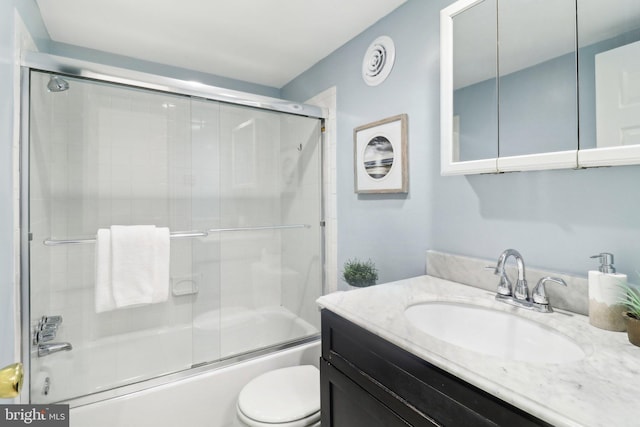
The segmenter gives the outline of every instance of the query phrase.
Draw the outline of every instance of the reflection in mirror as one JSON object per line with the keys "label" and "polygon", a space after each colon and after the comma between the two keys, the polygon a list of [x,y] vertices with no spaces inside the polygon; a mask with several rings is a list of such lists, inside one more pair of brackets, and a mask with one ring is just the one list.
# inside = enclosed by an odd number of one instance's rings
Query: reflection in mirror
{"label": "reflection in mirror", "polygon": [[[500,2],[498,10],[499,76],[499,156],[503,157],[576,150],[578,146],[576,48],[576,10],[575,0],[512,0]],[[608,3],[601,0],[592,0],[597,2]]]}
{"label": "reflection in mirror", "polygon": [[454,91],[453,108],[453,161],[466,161],[496,158],[498,154],[497,111],[497,29],[496,0],[484,0],[455,15],[453,19],[453,87]]}
{"label": "reflection in mirror", "polygon": [[580,150],[640,144],[640,0],[578,0],[578,46],[579,50]]}

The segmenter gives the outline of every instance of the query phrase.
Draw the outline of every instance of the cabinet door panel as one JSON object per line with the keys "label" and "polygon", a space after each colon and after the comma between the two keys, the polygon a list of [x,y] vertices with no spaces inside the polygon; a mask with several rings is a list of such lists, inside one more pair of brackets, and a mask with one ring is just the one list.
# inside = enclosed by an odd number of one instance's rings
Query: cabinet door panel
{"label": "cabinet door panel", "polygon": [[496,163],[498,152],[497,32],[496,10],[497,0],[461,0],[442,10],[441,17],[441,174],[446,175],[491,172],[497,172]]}
{"label": "cabinet door panel", "polygon": [[640,3],[636,0],[612,0],[605,2],[598,0],[577,0],[578,14],[578,46],[579,50],[580,147],[578,161],[580,167],[625,165],[640,164],[640,126],[638,101],[640,64],[638,60],[640,49]]}
{"label": "cabinet door panel", "polygon": [[441,10],[441,174],[446,175],[569,168],[577,168],[578,134],[577,60],[576,41],[576,0],[460,0]]}
{"label": "cabinet door panel", "polygon": [[577,78],[576,40],[576,11],[575,0],[512,0],[498,2],[499,88],[499,158],[576,150],[578,145]]}
{"label": "cabinet door panel", "polygon": [[333,427],[407,427],[412,426],[379,401],[373,397],[343,374],[325,361],[321,361],[321,386],[322,426]]}

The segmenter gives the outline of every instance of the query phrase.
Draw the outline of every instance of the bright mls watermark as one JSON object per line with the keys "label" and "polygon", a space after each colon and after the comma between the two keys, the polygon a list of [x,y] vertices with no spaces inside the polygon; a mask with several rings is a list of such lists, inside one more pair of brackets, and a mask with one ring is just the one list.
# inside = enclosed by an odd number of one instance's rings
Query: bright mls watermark
{"label": "bright mls watermark", "polygon": [[0,427],[28,426],[39,427],[69,427],[69,405],[23,405],[18,404],[14,405],[0,405]]}

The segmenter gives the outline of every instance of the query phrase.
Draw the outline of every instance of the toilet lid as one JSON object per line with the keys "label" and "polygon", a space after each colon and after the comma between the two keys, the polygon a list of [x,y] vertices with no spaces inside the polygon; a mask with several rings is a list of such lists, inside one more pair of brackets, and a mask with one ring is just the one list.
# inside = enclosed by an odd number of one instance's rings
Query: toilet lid
{"label": "toilet lid", "polygon": [[319,371],[315,366],[303,365],[274,370],[261,375],[249,382],[242,390],[238,398],[238,407],[248,418],[267,423],[285,423],[305,418],[320,410],[320,384]]}

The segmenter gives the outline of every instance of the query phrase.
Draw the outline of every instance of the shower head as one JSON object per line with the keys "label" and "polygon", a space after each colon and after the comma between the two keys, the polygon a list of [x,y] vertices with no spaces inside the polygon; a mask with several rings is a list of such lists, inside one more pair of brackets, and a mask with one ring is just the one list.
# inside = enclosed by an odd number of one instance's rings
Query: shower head
{"label": "shower head", "polygon": [[70,88],[69,87],[69,83],[67,81],[60,77],[56,75],[51,75],[50,79],[47,85],[47,88],[49,92],[60,92],[65,91]]}

